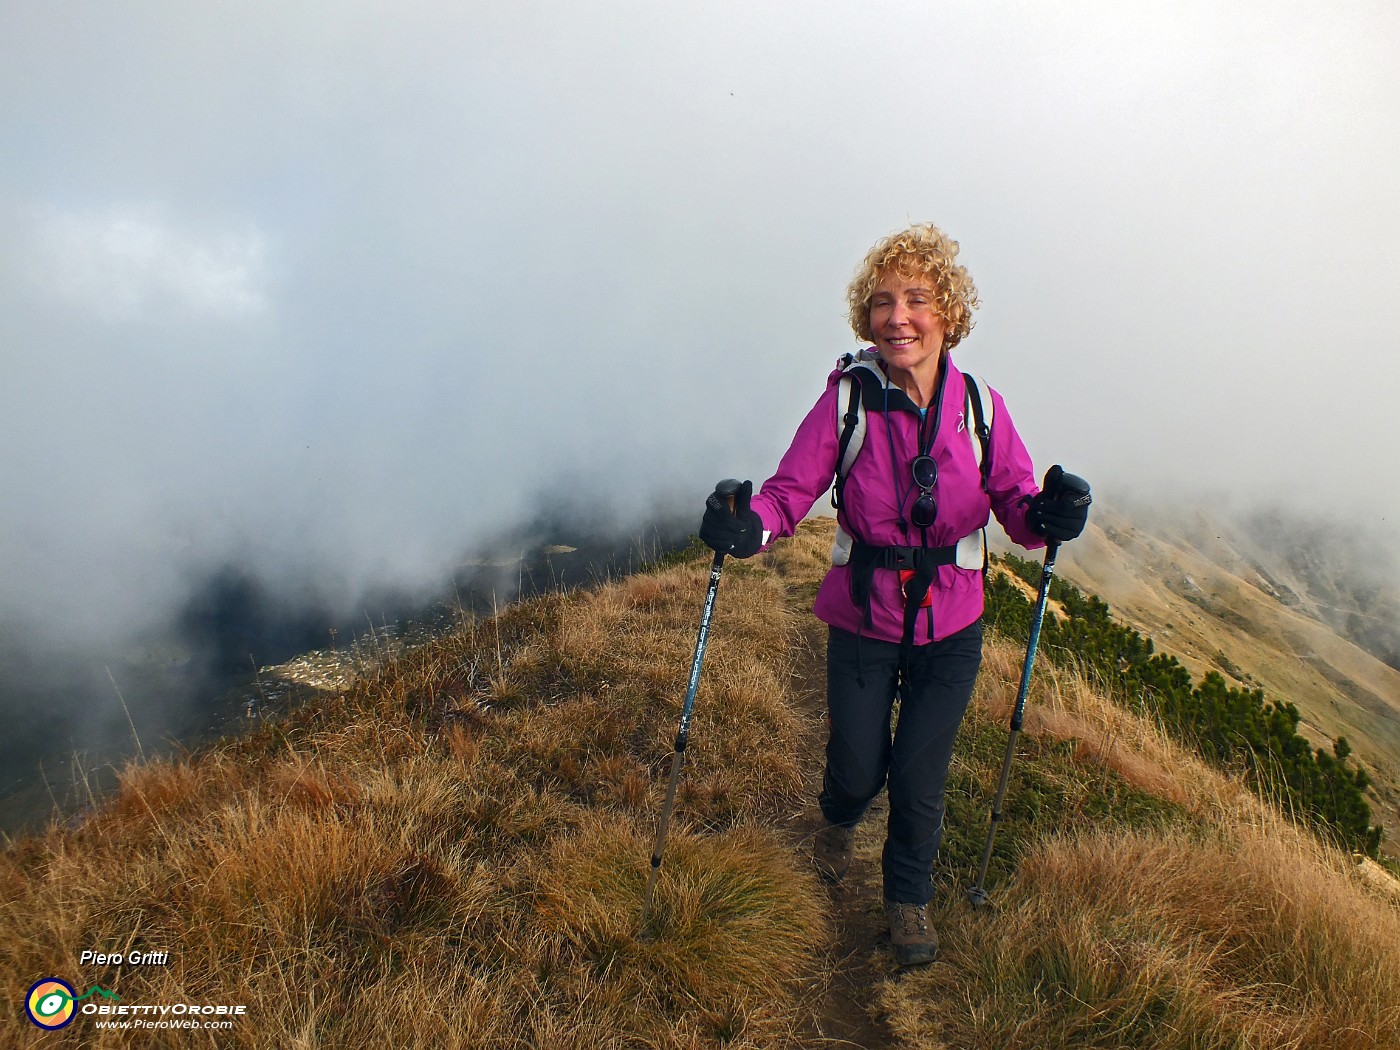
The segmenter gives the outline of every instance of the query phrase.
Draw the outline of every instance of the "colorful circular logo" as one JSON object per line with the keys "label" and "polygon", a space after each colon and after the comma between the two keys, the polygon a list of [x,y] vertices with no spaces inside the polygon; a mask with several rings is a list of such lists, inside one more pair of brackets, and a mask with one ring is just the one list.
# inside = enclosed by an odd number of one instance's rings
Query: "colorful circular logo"
{"label": "colorful circular logo", "polygon": [[75,1015],[75,991],[72,986],[56,978],[44,978],[32,985],[26,999],[26,1011],[29,1018],[35,1025],[45,1029],[60,1029],[71,1023]]}

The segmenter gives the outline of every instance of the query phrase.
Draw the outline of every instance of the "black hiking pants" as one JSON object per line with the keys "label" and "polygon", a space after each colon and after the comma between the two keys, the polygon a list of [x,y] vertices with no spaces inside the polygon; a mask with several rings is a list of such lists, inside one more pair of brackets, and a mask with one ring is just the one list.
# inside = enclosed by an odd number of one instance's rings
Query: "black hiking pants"
{"label": "black hiking pants", "polygon": [[[901,670],[901,646],[830,627],[828,649],[828,706],[831,722],[821,808],[828,822],[854,828],[885,784],[889,789],[889,819],[882,860],[885,901],[925,905],[932,897],[931,870],[942,837],[946,781],[957,731],[969,702],[981,660],[982,624],[980,620],[944,640],[912,647],[908,667]],[[900,700],[897,722],[891,731],[896,697]]]}

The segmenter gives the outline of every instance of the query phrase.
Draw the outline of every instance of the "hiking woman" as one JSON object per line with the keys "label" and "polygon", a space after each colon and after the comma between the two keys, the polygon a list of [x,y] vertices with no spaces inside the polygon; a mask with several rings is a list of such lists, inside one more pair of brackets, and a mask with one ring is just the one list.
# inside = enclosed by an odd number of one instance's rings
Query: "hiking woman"
{"label": "hiking woman", "polygon": [[[938,947],[926,913],[932,894],[931,870],[942,837],[945,783],[956,737],[981,660],[985,545],[983,531],[993,513],[1011,539],[1029,550],[1078,536],[1086,523],[1088,500],[1053,499],[1036,484],[1032,463],[998,392],[965,379],[950,354],[970,330],[978,296],[968,273],[955,261],[959,246],[933,225],[917,225],[881,240],[869,253],[848,288],[849,318],[857,338],[872,345],[840,362],[774,473],[755,495],[746,481],[731,507],[714,495],[708,500],[699,536],[713,549],[743,558],[755,554],[774,539],[788,536],[835,479],[838,531],[832,566],[820,586],[813,613],[829,627],[827,664],[830,729],[820,807],[828,825],[815,837],[814,862],[827,881],[840,881],[850,865],[855,828],[880,790],[888,785],[889,815],[882,857],[884,899],[895,957],[903,966],[931,961]],[[900,699],[897,726],[891,731],[895,697]]]}

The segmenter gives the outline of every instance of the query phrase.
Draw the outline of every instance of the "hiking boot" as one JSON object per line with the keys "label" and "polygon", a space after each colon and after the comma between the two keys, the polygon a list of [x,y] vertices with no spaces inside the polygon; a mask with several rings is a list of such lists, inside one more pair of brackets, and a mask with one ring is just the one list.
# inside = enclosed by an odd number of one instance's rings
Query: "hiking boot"
{"label": "hiking boot", "polygon": [[938,947],[937,936],[929,926],[926,906],[886,901],[885,905],[895,960],[900,966],[912,966],[932,962],[937,955]]}
{"label": "hiking boot", "polygon": [[813,862],[823,880],[829,883],[838,883],[844,878],[849,868],[853,854],[854,830],[837,825],[830,824],[817,833],[814,843],[813,854]]}

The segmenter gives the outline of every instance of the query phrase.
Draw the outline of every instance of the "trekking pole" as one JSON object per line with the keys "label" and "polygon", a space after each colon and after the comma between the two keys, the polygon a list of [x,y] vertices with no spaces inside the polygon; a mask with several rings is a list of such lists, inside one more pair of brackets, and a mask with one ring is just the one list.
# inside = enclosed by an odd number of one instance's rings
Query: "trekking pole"
{"label": "trekking pole", "polygon": [[[989,903],[989,897],[983,888],[1007,786],[1017,738],[1022,727],[1034,660],[1038,644],[1059,544],[1058,540],[1049,540],[1031,623],[1029,638],[1017,696],[1010,724],[1010,735],[992,811],[989,833],[981,860],[976,884],[967,891],[968,899],[974,908]],[[1055,499],[1072,498],[1079,506],[1089,503],[1089,486],[1083,479],[1063,471],[1057,466],[1047,473],[1046,489],[1053,488]]]}
{"label": "trekking pole", "polygon": [[[721,572],[725,556],[723,552],[716,551],[713,558],[689,679],[674,749],[669,781],[650,864],[650,870],[645,890],[641,924],[644,936],[650,914],[656,880],[662,863],[663,850],[688,741],[689,728]],[[733,506],[734,497],[742,484],[736,479],[725,479],[717,484],[715,492]]]}
{"label": "trekking pole", "polygon": [[976,884],[967,891],[968,898],[974,909],[989,902],[989,897],[983,888],[1007,786],[1017,738],[1022,727],[1034,659],[1038,644],[1059,541],[1050,540],[1047,546],[1036,603],[1033,612],[1028,643],[1017,696],[1010,723],[1010,734],[992,811],[989,833],[981,859]]}

